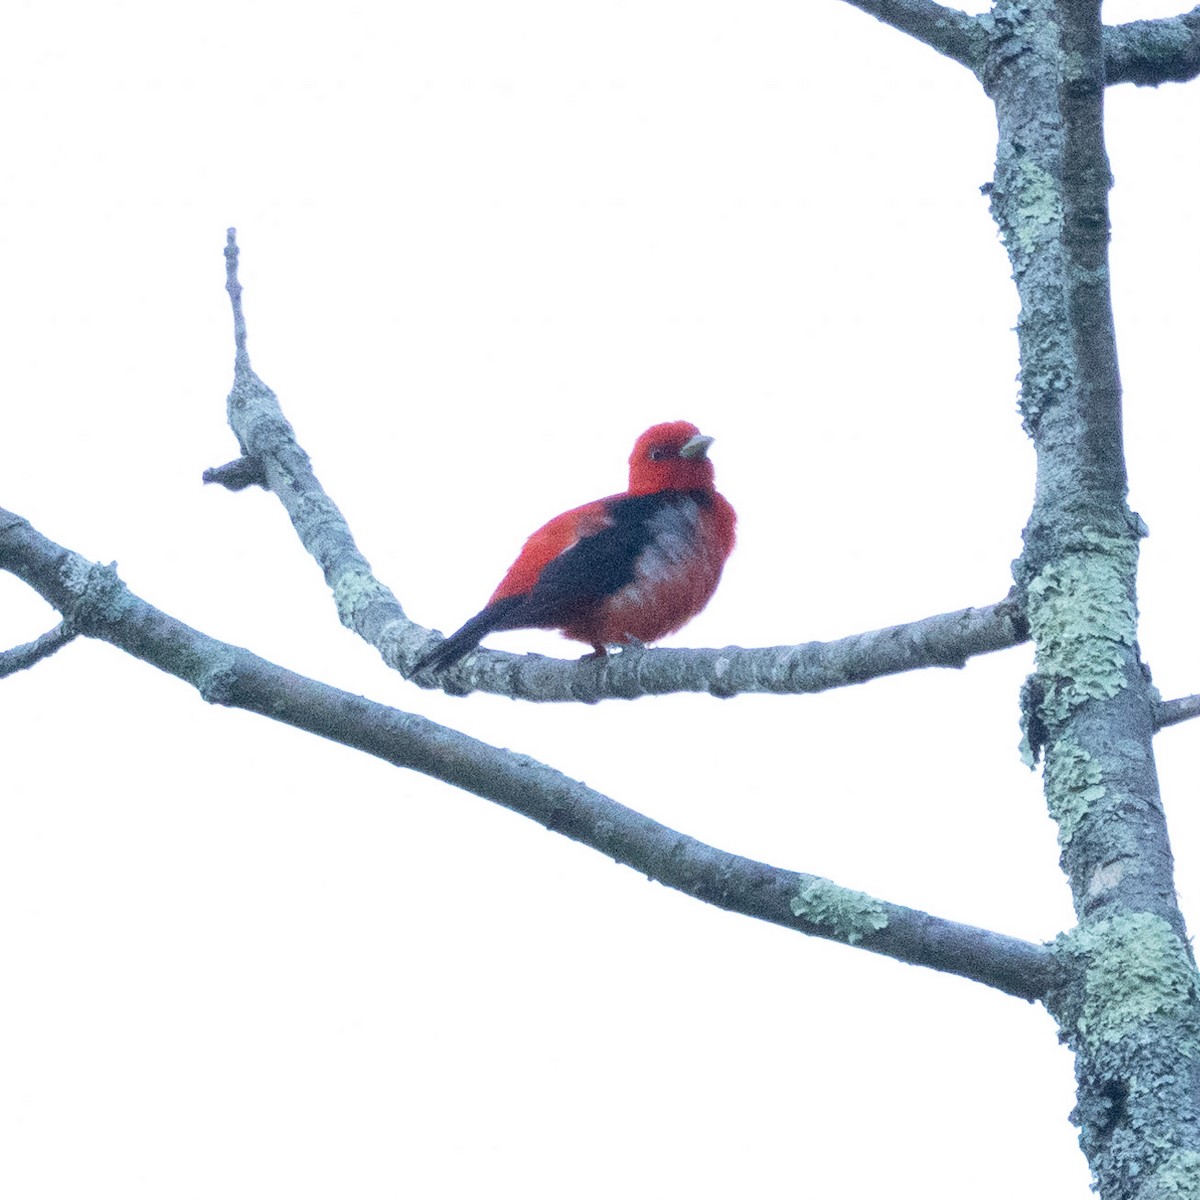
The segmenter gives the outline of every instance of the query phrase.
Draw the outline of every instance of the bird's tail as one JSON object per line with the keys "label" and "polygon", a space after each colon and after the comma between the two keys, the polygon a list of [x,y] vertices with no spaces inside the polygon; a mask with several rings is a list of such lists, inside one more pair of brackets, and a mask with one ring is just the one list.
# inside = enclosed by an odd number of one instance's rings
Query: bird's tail
{"label": "bird's tail", "polygon": [[490,632],[515,627],[508,623],[510,610],[519,605],[520,597],[511,597],[489,605],[464,624],[461,628],[425,653],[415,666],[413,671],[419,671],[429,668],[439,672],[446,669],[479,645],[480,640]]}

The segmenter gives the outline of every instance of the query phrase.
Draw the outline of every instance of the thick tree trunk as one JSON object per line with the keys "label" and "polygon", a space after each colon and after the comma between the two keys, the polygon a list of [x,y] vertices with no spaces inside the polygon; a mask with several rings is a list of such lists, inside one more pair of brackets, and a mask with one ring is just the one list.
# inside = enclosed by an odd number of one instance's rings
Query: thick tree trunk
{"label": "thick tree trunk", "polygon": [[981,77],[996,106],[1000,134],[992,202],[1020,295],[1021,410],[1037,452],[1037,493],[1015,574],[1025,592],[1038,663],[1022,697],[1030,755],[1044,754],[1046,802],[1055,821],[1080,925],[1058,940],[1059,984],[1047,1000],[1076,1056],[1079,1137],[1104,1200],[1175,1194],[1178,1181],[1200,1177],[1200,1007],[1195,966],[1175,896],[1172,859],[1158,787],[1152,743],[1154,693],[1136,643],[1136,570],[1141,520],[1127,508],[1119,381],[1109,286],[1107,193],[1111,181],[1103,139],[1104,53],[1099,0],[1037,0],[996,6],[993,39]]}

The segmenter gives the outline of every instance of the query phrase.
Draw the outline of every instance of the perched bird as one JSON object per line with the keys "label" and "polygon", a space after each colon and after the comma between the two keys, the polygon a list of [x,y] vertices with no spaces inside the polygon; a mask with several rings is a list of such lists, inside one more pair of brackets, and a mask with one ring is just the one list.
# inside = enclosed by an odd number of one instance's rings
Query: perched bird
{"label": "perched bird", "polygon": [[677,630],[704,608],[714,592],[735,539],[735,510],[713,487],[713,467],[706,454],[713,440],[688,422],[678,421],[652,426],[637,441],[629,459],[629,490],[562,513],[532,534],[485,607],[458,630],[421,657],[415,668],[443,670],[470,651],[490,632],[528,628],[559,629],[566,637],[591,644],[597,656],[605,654],[608,645],[651,642]]}

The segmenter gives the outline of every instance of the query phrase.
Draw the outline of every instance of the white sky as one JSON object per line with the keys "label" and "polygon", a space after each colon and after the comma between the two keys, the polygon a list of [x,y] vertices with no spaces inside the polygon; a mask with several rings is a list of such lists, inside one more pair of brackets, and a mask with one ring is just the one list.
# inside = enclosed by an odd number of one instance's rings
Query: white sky
{"label": "white sky", "polygon": [[[0,444],[0,500],[66,546],[118,566],[132,589],[185,621],[300,671],[532,754],[670,825],[729,849],[957,919],[1040,941],[1072,921],[1039,782],[1017,761],[1017,690],[1032,661],[1027,649],[818,697],[674,697],[579,708],[433,696],[407,685],[346,631],[273,497],[200,487],[200,471],[237,453],[223,416],[233,359],[222,250],[227,224],[239,227],[251,353],[377,571],[417,619],[449,631],[482,604],[528,532],[559,510],[621,488],[631,441],[652,422],[686,417],[714,436],[718,483],[740,512],[740,543],[715,600],[675,643],[754,646],[835,637],[1002,597],[1031,498],[1032,453],[1015,414],[1015,293],[980,187],[992,174],[991,108],[967,72],[840,3],[506,0],[314,6],[242,3],[13,5],[0,51],[5,435]],[[14,1197],[712,1197],[745,1194],[1085,1199],[1088,1175],[1074,1139],[1072,1065],[1044,1011],[974,985],[704,908],[492,805],[251,716],[207,707],[185,687],[101,644],[80,644],[0,687],[0,1193]],[[1142,645],[1165,696],[1198,690],[1195,466],[1200,85],[1110,91],[1115,276],[1133,502],[1153,530],[1144,552]],[[1198,923],[1195,725],[1162,734],[1159,763],[1186,913]],[[0,576],[0,644],[21,643],[54,624],[46,605]],[[515,633],[488,644],[575,655],[553,634]],[[1174,11],[1131,2],[1105,6],[1110,22]]]}

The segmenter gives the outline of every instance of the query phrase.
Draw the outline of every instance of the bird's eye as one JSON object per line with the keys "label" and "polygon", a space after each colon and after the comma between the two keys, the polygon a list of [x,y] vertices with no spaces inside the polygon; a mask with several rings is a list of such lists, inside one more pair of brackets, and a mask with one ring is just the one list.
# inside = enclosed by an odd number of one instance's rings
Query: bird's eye
{"label": "bird's eye", "polygon": [[649,457],[651,461],[659,461],[668,457],[669,453],[665,448],[659,447],[655,447],[649,451]]}

